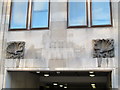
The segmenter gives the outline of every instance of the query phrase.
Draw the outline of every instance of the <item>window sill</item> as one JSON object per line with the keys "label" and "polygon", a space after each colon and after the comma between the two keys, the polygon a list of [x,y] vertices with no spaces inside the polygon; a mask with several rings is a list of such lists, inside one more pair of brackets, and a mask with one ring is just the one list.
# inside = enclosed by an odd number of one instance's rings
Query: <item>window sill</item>
{"label": "window sill", "polygon": [[49,30],[49,28],[31,28],[29,29],[10,29],[7,31],[27,31],[40,30]]}

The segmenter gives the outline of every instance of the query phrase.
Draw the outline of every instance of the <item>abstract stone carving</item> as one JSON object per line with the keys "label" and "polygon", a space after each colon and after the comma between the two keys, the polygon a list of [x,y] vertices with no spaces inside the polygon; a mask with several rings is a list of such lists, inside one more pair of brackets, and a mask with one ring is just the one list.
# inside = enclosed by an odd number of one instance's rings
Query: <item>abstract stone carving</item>
{"label": "abstract stone carving", "polygon": [[112,39],[96,39],[98,40],[93,40],[94,47],[93,54],[93,58],[110,58],[114,57],[114,40]]}
{"label": "abstract stone carving", "polygon": [[6,58],[9,59],[23,59],[24,58],[24,54],[25,42],[9,42],[7,43],[6,54]]}

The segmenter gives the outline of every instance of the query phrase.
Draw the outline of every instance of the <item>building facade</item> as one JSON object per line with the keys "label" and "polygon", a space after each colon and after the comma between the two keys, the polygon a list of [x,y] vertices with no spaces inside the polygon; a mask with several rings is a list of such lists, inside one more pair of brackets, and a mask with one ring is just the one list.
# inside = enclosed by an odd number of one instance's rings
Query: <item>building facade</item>
{"label": "building facade", "polygon": [[[119,85],[118,80],[118,1],[110,0],[112,1],[107,0],[103,0],[104,2],[107,1],[107,5],[111,7],[106,7],[104,12],[99,11],[100,4],[102,8],[101,0],[96,0],[98,3],[94,3],[95,0],[91,1],[89,0],[88,1],[84,0],[76,1],[73,5],[66,0],[60,1],[50,0],[45,9],[45,11],[39,7],[40,3],[45,1],[38,0],[39,3],[32,3],[32,0],[28,0],[28,2],[22,1],[24,6],[19,9],[19,5],[12,2],[11,4],[11,0],[0,0],[0,89],[5,88],[38,88],[36,83],[36,85],[33,84],[38,80],[33,79],[34,76],[27,74],[29,73],[24,73],[23,77],[17,82],[17,78],[21,75],[18,71],[26,71],[24,72],[34,71],[79,71],[77,72],[84,71],[89,72],[91,71],[96,72],[94,71],[101,72],[111,72],[111,88],[118,88]],[[93,20],[99,19],[101,20],[108,18],[106,17],[110,17],[110,21],[98,22]],[[41,13],[41,19],[38,12],[42,10],[48,14]],[[85,13],[78,16],[79,14],[76,12],[80,10],[79,9]],[[25,16],[18,16],[22,13],[18,13],[23,10]],[[21,24],[23,26],[17,25],[24,21],[25,25]],[[25,82],[25,75],[28,75],[28,80],[27,78]],[[81,9],[78,4],[83,5]],[[83,18],[83,22],[78,20]],[[18,17],[18,22],[17,20],[15,17]],[[16,2],[22,3],[17,0]],[[76,19],[79,21],[73,21]],[[29,86],[23,86],[27,84]],[[94,7],[97,5],[98,4],[98,7]],[[93,10],[97,9],[96,12]],[[76,13],[75,15],[71,13]],[[78,17],[79,18],[75,18],[75,16]],[[25,21],[20,20],[25,19]],[[14,76],[16,78],[13,80]],[[100,16],[100,18],[96,18]],[[25,17],[28,19],[23,18]],[[14,72],[11,74],[9,73]]]}

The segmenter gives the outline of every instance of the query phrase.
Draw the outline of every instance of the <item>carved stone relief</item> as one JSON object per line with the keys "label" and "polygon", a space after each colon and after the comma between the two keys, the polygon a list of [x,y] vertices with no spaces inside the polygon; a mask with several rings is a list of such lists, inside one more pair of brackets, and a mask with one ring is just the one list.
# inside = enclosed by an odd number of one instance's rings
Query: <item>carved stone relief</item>
{"label": "carved stone relief", "polygon": [[112,39],[96,39],[98,40],[93,40],[93,48],[94,46],[93,51],[93,58],[97,58],[98,62],[98,67],[101,67],[103,57],[104,58],[106,58],[107,65],[108,67],[108,62],[109,64],[108,59],[109,58],[113,58],[115,56],[114,51],[114,40]]}
{"label": "carved stone relief", "polygon": [[6,58],[9,59],[23,59],[24,58],[24,54],[25,42],[20,42],[22,41],[18,42],[9,42],[7,43],[6,54]]}
{"label": "carved stone relief", "polygon": [[93,58],[113,58],[115,56],[114,53],[114,40],[112,39],[96,39],[98,40],[93,40],[93,48],[94,46],[93,53]]}

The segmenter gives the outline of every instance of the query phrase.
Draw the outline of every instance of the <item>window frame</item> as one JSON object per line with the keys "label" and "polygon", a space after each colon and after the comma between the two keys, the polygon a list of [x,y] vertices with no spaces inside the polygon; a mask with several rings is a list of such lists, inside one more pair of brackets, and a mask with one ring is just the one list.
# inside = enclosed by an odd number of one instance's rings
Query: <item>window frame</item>
{"label": "window frame", "polygon": [[92,22],[93,22],[92,19],[92,0],[90,0],[90,27],[113,27],[113,22],[112,18],[113,20],[112,13],[112,4],[111,0],[109,0],[110,6],[110,20],[111,24],[109,25],[110,24],[106,25],[108,24],[104,25],[93,25]]}
{"label": "window frame", "polygon": [[67,26],[68,30],[70,28],[84,28],[88,27],[88,0],[86,0],[86,25],[79,25],[73,26],[69,26],[69,0],[67,2]]}
{"label": "window frame", "polygon": [[27,10],[26,23],[26,28],[15,28],[17,29],[13,28],[11,30],[10,25],[11,27],[11,21],[12,15],[13,3],[15,2],[11,1],[10,9],[10,13],[9,24],[9,30],[7,31],[19,31],[28,30],[28,25],[29,13],[29,7],[30,3],[29,0],[28,0],[27,4],[28,2]]}
{"label": "window frame", "polygon": [[50,0],[48,0],[48,27],[42,27],[36,28],[32,28],[32,16],[33,4],[34,3],[33,0],[31,2],[31,4],[30,17],[30,30],[38,30],[45,29],[49,29],[50,19]]}
{"label": "window frame", "polygon": [[[16,28],[15,30],[13,27],[12,29],[10,27],[11,26],[11,18],[12,18],[12,8],[13,8],[13,4],[15,2],[11,1],[11,4],[10,4],[10,14],[9,14],[10,16],[9,16],[9,28],[8,31],[31,31],[31,30],[48,30],[50,25],[49,24],[50,24],[50,0],[48,0],[48,27],[42,28],[42,27],[41,28],[31,28],[31,24],[32,22],[31,21],[32,21],[32,5],[33,5],[33,0],[31,0],[31,2],[28,0],[27,4],[28,3],[28,6],[27,6],[26,28]],[[30,5],[31,4],[31,6]],[[29,10],[29,9],[31,9]],[[31,7],[31,8],[30,7]],[[30,18],[30,19],[29,18]]]}

